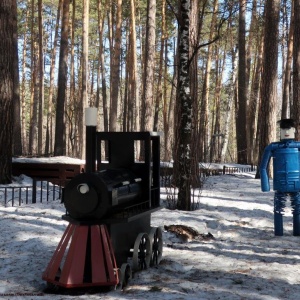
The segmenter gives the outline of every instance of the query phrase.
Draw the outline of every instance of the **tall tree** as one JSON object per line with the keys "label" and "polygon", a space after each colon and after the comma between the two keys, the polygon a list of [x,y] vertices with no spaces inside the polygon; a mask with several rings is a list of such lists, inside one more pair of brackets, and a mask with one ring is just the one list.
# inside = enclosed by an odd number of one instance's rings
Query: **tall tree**
{"label": "tall tree", "polygon": [[247,85],[246,68],[247,68],[246,61],[246,30],[245,26],[246,22],[246,0],[239,0],[239,36],[238,40],[239,50],[238,75],[238,93],[237,114],[236,131],[237,141],[238,163],[243,164],[247,164],[247,142],[246,135],[247,137],[246,127],[247,99],[248,89]]}
{"label": "tall tree", "polygon": [[36,20],[35,11],[36,13],[35,5],[36,1],[32,0],[31,5],[31,46],[30,53],[31,57],[30,62],[31,73],[30,94],[30,118],[29,141],[29,152],[32,156],[32,154],[36,154],[37,138],[37,133],[38,97],[38,56],[37,39],[38,33],[36,32],[36,28],[35,24]]}
{"label": "tall tree", "polygon": [[21,126],[21,112],[20,91],[19,76],[18,53],[18,43],[17,20],[17,4],[15,0],[13,0],[12,3],[14,27],[14,34],[13,38],[14,46],[14,52],[15,56],[14,63],[14,104],[13,103],[14,111],[14,124],[13,145],[13,154],[16,155],[22,155],[22,149]]}
{"label": "tall tree", "polygon": [[175,163],[177,164],[178,172],[178,197],[177,208],[183,210],[191,210],[191,191],[192,177],[191,166],[192,154],[191,150],[192,136],[192,102],[190,90],[189,62],[190,28],[190,0],[179,0],[178,5],[178,54],[179,59],[178,70],[177,100],[178,114],[179,120],[177,138]]}
{"label": "tall tree", "polygon": [[[167,97],[166,88],[167,90],[166,82],[166,78],[164,81],[164,112],[163,116],[164,128],[164,157],[164,161],[170,161],[174,156],[175,140],[175,136],[174,132],[176,132],[177,128],[177,123],[175,126],[175,119],[178,114],[174,112],[176,112],[177,102],[176,95],[177,91],[176,90],[178,79],[178,50],[174,46],[174,51],[173,55],[174,59],[173,66],[173,78],[171,82],[171,89],[169,99],[169,105],[167,106]],[[165,79],[167,76],[167,70],[165,70]],[[167,49],[167,42],[165,46]],[[167,69],[167,66],[164,67]]]}
{"label": "tall tree", "polygon": [[28,29],[30,10],[26,9],[24,24],[23,26],[24,28],[22,43],[22,60],[21,58],[22,77],[20,89],[21,89],[21,128],[23,152],[26,154],[28,153],[29,149],[26,126],[27,126],[26,117],[26,89],[27,91],[26,82],[26,71],[27,53],[26,48],[27,50],[28,42]]}
{"label": "tall tree", "polygon": [[48,109],[47,122],[46,137],[45,154],[48,154],[53,151],[53,115],[52,117],[53,111],[53,102],[54,86],[55,72],[56,56],[56,52],[58,41],[58,33],[62,8],[63,0],[59,0],[56,19],[54,36],[53,47],[51,50],[50,72],[49,92],[48,101]]}
{"label": "tall tree", "polygon": [[127,130],[132,131],[137,130],[138,122],[135,122],[135,119],[138,119],[139,115],[137,115],[136,109],[137,105],[140,101],[139,92],[139,85],[137,65],[137,52],[136,29],[136,5],[134,0],[130,0],[130,32],[129,36],[130,42],[130,49],[129,58],[130,56],[129,65],[129,77],[130,91],[130,95],[128,99],[128,122]]}
{"label": "tall tree", "polygon": [[265,13],[264,36],[263,66],[263,69],[261,87],[260,132],[259,161],[266,146],[275,140],[276,136],[276,124],[277,102],[277,87],[278,55],[278,44],[273,42],[278,40],[279,9],[280,5],[280,0],[266,0]]}
{"label": "tall tree", "polygon": [[254,65],[250,95],[251,99],[250,103],[251,107],[249,107],[248,114],[248,119],[251,120],[247,125],[249,126],[250,136],[254,136],[254,131],[256,139],[247,144],[250,149],[251,155],[250,162],[257,165],[258,159],[258,152],[259,138],[258,138],[260,130],[257,114],[261,102],[260,93],[261,78],[262,68],[262,63],[263,59],[262,55],[264,47],[263,35],[261,30],[259,34],[259,41],[257,42],[256,53],[257,53]]}
{"label": "tall tree", "polygon": [[69,12],[70,0],[64,0],[63,5],[62,25],[61,32],[60,51],[59,60],[58,83],[58,87],[56,107],[56,119],[55,136],[54,155],[57,156],[61,155],[65,155],[66,151],[65,138],[65,111],[66,91],[68,75],[68,48],[69,26]]}
{"label": "tall tree", "polygon": [[[222,139],[224,138],[223,133],[221,133],[221,126],[220,122],[221,118],[221,93],[222,83],[225,71],[226,53],[228,51],[221,51],[223,52],[218,51],[219,47],[217,45],[215,48],[217,52],[216,55],[216,85],[214,99],[214,109],[215,113],[213,114],[214,120],[212,131],[213,131],[211,146],[210,161],[213,162],[220,162],[219,159],[220,156]],[[220,59],[221,54],[223,56]]]}
{"label": "tall tree", "polygon": [[[226,153],[228,149],[229,138],[230,134],[230,124],[232,117],[232,110],[234,102],[235,96],[236,87],[237,67],[237,58],[238,52],[237,54],[237,49],[232,48],[231,53],[231,57],[232,65],[230,75],[230,83],[228,97],[227,101],[225,104],[225,116],[224,131],[223,129],[224,134],[222,143],[221,148],[220,158],[220,162],[225,162]],[[233,48],[233,42],[231,39],[231,45]]]}
{"label": "tall tree", "polygon": [[[166,23],[166,0],[162,0],[162,7],[161,12],[162,18],[162,22],[161,35],[162,33],[161,42],[161,47],[163,47],[164,55],[163,77],[163,89],[162,93],[163,103],[163,124],[164,140],[164,144],[163,161],[170,161],[172,156],[172,150],[173,143],[172,139],[173,133],[172,135],[174,124],[173,125],[174,116],[174,112],[175,102],[174,97],[171,96],[168,102],[168,96],[167,92],[168,86],[167,82],[168,78],[167,76],[168,72],[167,54],[168,52],[168,35]],[[173,53],[174,61],[176,58],[176,53]],[[172,86],[172,90],[175,90],[173,84]],[[175,67],[175,74],[177,73]],[[174,67],[176,64],[174,62]]]}
{"label": "tall tree", "polygon": [[[209,148],[209,102],[210,86],[211,70],[212,66],[213,44],[209,44],[207,53],[205,70],[204,71],[204,77],[202,89],[201,110],[201,115],[199,119],[200,125],[200,130],[199,128],[200,136],[200,158],[199,156],[200,161],[206,162],[208,158],[207,152]],[[213,0],[213,10],[212,19],[210,25],[209,40],[212,40],[215,33],[215,30],[217,19],[218,0]]]}
{"label": "tall tree", "polygon": [[79,139],[79,122],[75,122],[72,120],[78,120],[77,114],[78,110],[76,107],[77,100],[79,97],[78,93],[76,93],[76,82],[75,59],[75,45],[76,17],[75,19],[76,14],[76,10],[77,4],[76,0],[72,0],[71,10],[70,33],[70,42],[71,40],[70,51],[70,95],[68,103],[67,120],[66,130],[68,133],[68,148],[71,154],[77,157],[81,157],[81,147],[79,146],[81,142]]}
{"label": "tall tree", "polygon": [[142,131],[153,131],[153,99],[154,77],[155,55],[155,46],[156,34],[155,36],[156,24],[155,20],[156,12],[156,0],[147,0],[147,10],[146,33],[146,37],[144,53],[144,66],[143,83],[142,106],[142,114],[141,127]]}
{"label": "tall tree", "polygon": [[14,88],[14,61],[15,57],[14,44],[14,18],[17,16],[14,16],[15,9],[13,9],[13,5],[16,5],[15,0],[2,0],[0,3],[0,77],[0,117],[1,121],[0,136],[0,144],[2,145],[0,148],[0,183],[6,184],[11,182],[12,147],[13,125],[13,110]]}
{"label": "tall tree", "polygon": [[[254,0],[252,4],[252,12],[250,28],[249,32],[247,49],[246,54],[246,83],[247,89],[250,83],[250,74],[253,69],[252,82],[254,83],[256,79],[255,76],[255,72],[256,64],[260,62],[260,53],[255,54],[254,64],[252,61],[253,51],[257,51],[260,47],[255,47],[255,45],[260,45],[259,35],[260,37],[262,31],[258,30],[257,10],[257,2],[258,1]],[[247,114],[247,124],[246,128],[247,132],[247,162],[253,164],[253,159],[254,153],[253,149],[255,144],[256,124],[256,120],[258,104],[257,98],[255,94],[252,94],[253,89],[252,88],[254,86],[252,83],[251,90],[251,92],[247,90],[247,94],[249,95],[248,99]],[[253,43],[255,39],[255,33],[257,38],[257,44]]]}
{"label": "tall tree", "polygon": [[[83,115],[84,117],[84,108],[88,106],[88,42],[89,26],[88,28],[89,20],[89,0],[83,0],[83,7],[82,20],[83,24],[82,37],[82,79],[81,102],[78,106],[79,110],[79,140],[83,141],[85,140],[84,135],[85,131],[84,130]],[[85,155],[83,143],[79,143],[81,144],[77,146],[81,148],[81,150],[79,153],[82,159]]]}
{"label": "tall tree", "polygon": [[[101,78],[102,87],[101,90],[102,97],[103,115],[103,125],[104,131],[108,131],[108,118],[107,97],[107,96],[106,73],[105,68],[104,49],[103,44],[103,36],[104,20],[105,12],[104,14],[105,7],[102,6],[102,0],[98,0],[98,19],[99,41],[100,41],[99,48],[99,58],[98,83],[99,81],[98,86],[100,86],[100,76]],[[98,87],[97,92],[97,96],[96,107],[100,107],[100,92]]]}
{"label": "tall tree", "polygon": [[117,131],[117,126],[118,104],[119,100],[120,78],[120,71],[121,49],[121,44],[122,34],[121,30],[122,20],[122,0],[117,0],[117,5],[115,37],[114,44],[111,50],[112,54],[111,77],[111,93],[109,121],[109,131]]}
{"label": "tall tree", "polygon": [[[283,87],[282,106],[281,117],[282,119],[290,117],[289,116],[289,112],[288,110],[290,102],[290,96],[289,98],[291,87],[291,77],[293,57],[294,37],[294,29],[295,25],[294,16],[294,0],[292,2],[292,6],[290,20],[290,25],[288,37],[287,54],[285,65],[284,76]],[[294,46],[299,49],[299,44],[298,46]],[[299,85],[300,84],[295,82],[295,84]],[[300,13],[299,11],[298,14]],[[297,50],[296,48],[295,51]]]}
{"label": "tall tree", "polygon": [[300,23],[300,0],[294,0],[294,27],[293,60],[293,102],[292,117],[296,120],[297,120],[298,125],[297,132],[297,140],[300,140],[300,131],[299,133],[300,125],[300,70],[300,26],[299,21]]}
{"label": "tall tree", "polygon": [[43,34],[43,18],[42,14],[43,6],[43,2],[42,0],[38,0],[38,21],[39,43],[38,47],[39,51],[39,63],[38,61],[39,69],[39,99],[38,104],[39,102],[38,113],[39,113],[38,118],[38,154],[42,156],[43,148],[43,127],[44,99],[44,55]]}

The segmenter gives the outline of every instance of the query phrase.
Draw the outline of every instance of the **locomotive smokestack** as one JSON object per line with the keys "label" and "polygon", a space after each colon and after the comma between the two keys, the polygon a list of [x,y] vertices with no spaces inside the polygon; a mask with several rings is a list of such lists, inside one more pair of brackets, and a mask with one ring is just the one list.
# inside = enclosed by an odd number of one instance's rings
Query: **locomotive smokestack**
{"label": "locomotive smokestack", "polygon": [[86,136],[86,160],[85,171],[88,172],[94,172],[96,168],[95,169],[96,155],[96,139],[97,115],[97,108],[95,107],[89,107],[85,109],[85,114]]}

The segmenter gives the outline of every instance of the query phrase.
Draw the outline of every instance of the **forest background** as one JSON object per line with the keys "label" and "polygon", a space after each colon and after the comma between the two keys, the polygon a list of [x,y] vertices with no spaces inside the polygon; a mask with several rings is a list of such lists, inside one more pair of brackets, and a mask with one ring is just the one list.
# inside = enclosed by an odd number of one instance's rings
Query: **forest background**
{"label": "forest background", "polygon": [[276,140],[276,120],[291,117],[300,120],[299,98],[300,94],[300,0],[138,0],[2,0],[0,6],[0,65],[9,67],[0,71],[0,89],[1,119],[4,125],[1,130],[0,177],[3,182],[7,175],[7,156],[41,156],[64,155],[81,158],[84,154],[84,107],[97,106],[99,115],[98,131],[156,131],[163,132],[161,152],[163,161],[175,160],[175,171],[184,179],[178,184],[189,188],[193,183],[199,162],[235,162],[243,164],[259,164],[261,154],[266,145]]}

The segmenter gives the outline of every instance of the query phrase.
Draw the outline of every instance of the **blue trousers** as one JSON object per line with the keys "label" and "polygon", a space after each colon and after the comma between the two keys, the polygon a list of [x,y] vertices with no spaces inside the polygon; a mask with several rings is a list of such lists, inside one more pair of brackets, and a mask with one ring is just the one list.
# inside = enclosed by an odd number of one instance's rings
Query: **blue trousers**
{"label": "blue trousers", "polygon": [[292,210],[293,216],[293,235],[296,236],[300,236],[300,192],[286,193],[277,191],[275,192],[274,201],[274,231],[276,236],[282,236],[283,234],[283,216],[284,210],[286,203],[287,198],[290,197],[291,201]]}

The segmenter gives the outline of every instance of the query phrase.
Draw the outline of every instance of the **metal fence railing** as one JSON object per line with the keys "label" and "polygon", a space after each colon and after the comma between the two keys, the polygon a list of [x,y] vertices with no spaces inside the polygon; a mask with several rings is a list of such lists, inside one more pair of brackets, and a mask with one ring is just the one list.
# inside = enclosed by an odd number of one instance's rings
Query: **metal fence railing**
{"label": "metal fence railing", "polygon": [[223,166],[223,173],[224,175],[227,174],[239,173],[252,172],[256,171],[257,167],[253,165],[249,165],[251,166],[243,166],[235,167]]}
{"label": "metal fence railing", "polygon": [[20,186],[14,186],[12,185],[0,187],[0,205],[5,207],[26,204],[47,202],[61,199],[62,187],[61,185],[52,184],[51,182],[43,180],[33,179],[32,181],[32,185]]}
{"label": "metal fence railing", "polygon": [[[210,176],[225,175],[240,173],[243,173],[256,171],[257,167],[253,165],[233,167],[224,165],[223,167],[215,168],[211,168],[209,167],[205,168],[203,167],[199,169],[199,182],[202,182],[205,178]],[[171,167],[163,167],[160,174],[161,176],[161,187],[170,187],[172,184],[173,168]]]}

